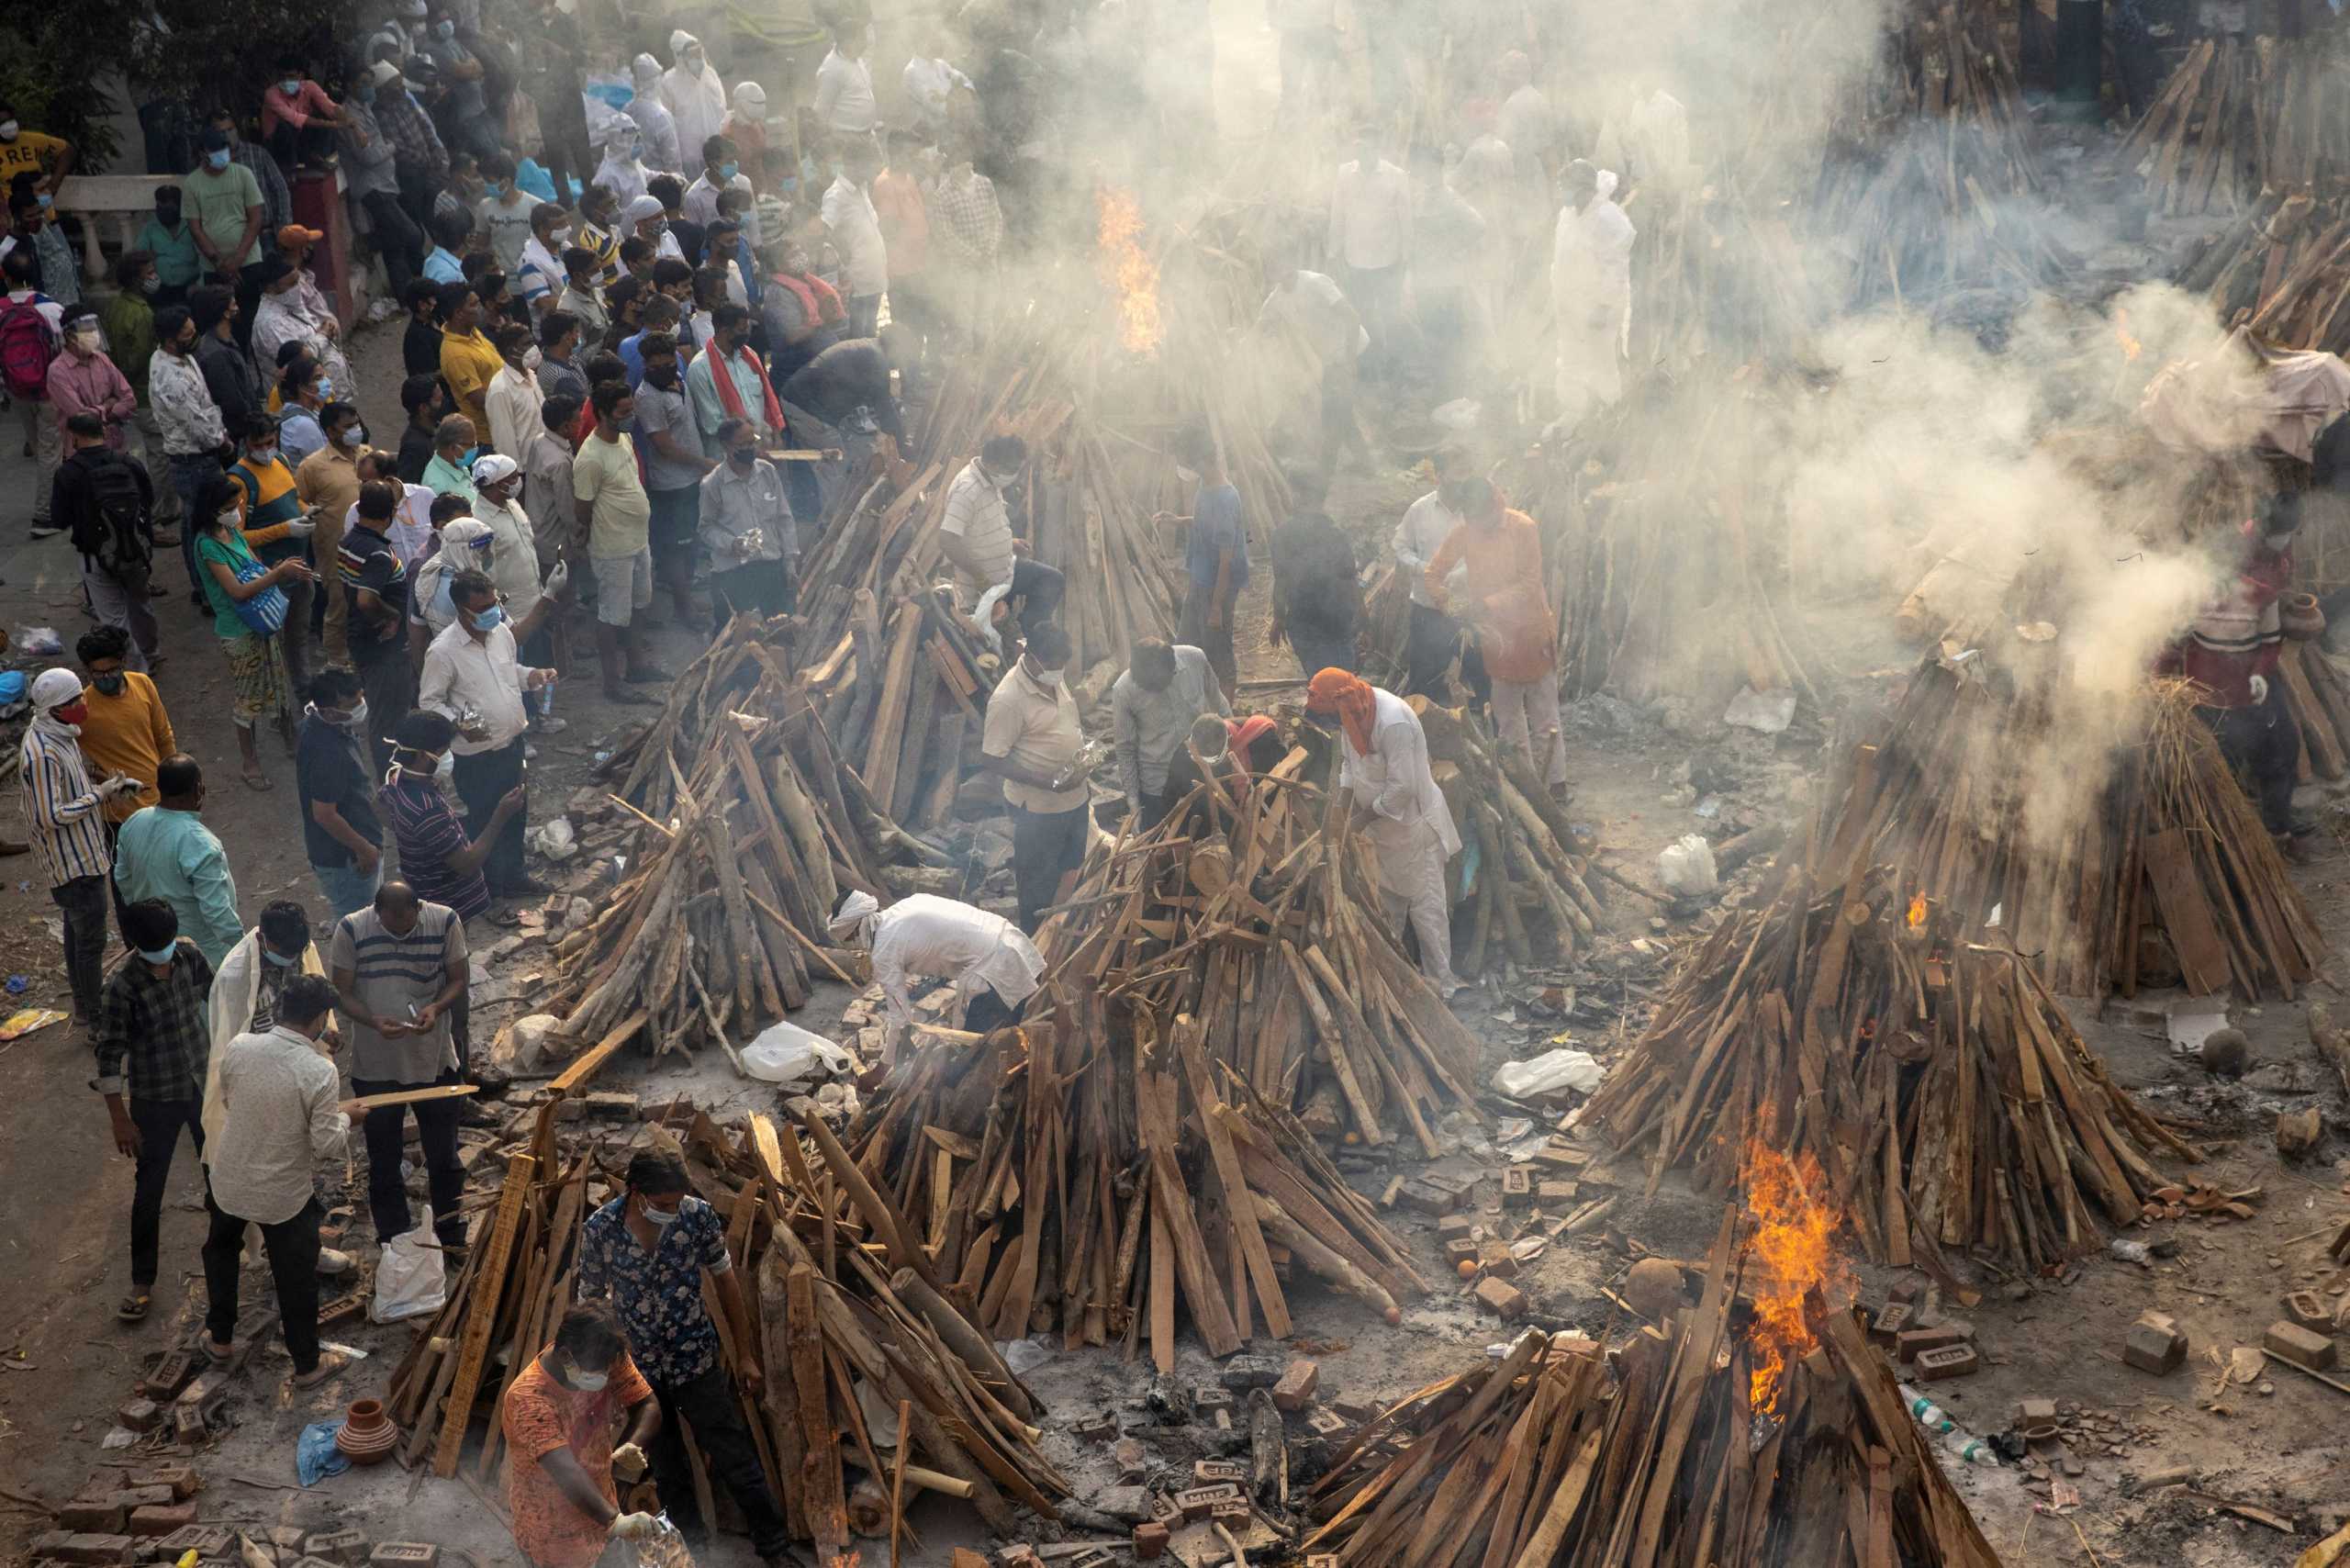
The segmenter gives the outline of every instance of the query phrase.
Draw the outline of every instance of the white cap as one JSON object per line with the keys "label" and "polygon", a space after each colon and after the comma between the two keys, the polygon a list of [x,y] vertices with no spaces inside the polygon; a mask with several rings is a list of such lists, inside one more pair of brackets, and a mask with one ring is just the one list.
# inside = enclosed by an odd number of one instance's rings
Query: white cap
{"label": "white cap", "polygon": [[650,84],[658,80],[662,69],[658,62],[648,52],[640,52],[632,60],[632,72],[634,81],[640,84]]}
{"label": "white cap", "polygon": [[375,62],[370,71],[370,84],[380,89],[399,76],[398,68],[388,61]]}
{"label": "white cap", "polygon": [[38,712],[77,700],[84,695],[83,680],[72,671],[62,667],[52,667],[42,672],[33,679],[30,689],[31,704]]}
{"label": "white cap", "polygon": [[666,210],[660,198],[645,194],[632,198],[623,212],[623,219],[631,228],[649,218],[661,216]]}
{"label": "white cap", "polygon": [[879,913],[879,906],[874,895],[862,890],[850,891],[828,924],[828,930],[836,939],[848,940],[861,936],[869,941],[869,933],[861,929]]}
{"label": "white cap", "polygon": [[687,47],[699,47],[699,40],[693,35],[681,29],[673,30],[669,38],[669,46],[673,58],[681,54]]}
{"label": "white cap", "polygon": [[472,476],[476,487],[493,486],[519,473],[519,465],[513,458],[506,454],[494,453],[481,457],[473,465]]}
{"label": "white cap", "polygon": [[736,108],[751,113],[764,110],[767,96],[760,84],[754,81],[745,81],[736,84],[733,90],[732,102]]}

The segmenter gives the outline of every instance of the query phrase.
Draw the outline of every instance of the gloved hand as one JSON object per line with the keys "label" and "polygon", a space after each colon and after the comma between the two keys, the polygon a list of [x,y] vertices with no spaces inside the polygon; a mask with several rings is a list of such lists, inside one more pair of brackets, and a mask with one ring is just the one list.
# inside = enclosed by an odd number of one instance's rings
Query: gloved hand
{"label": "gloved hand", "polygon": [[2268,684],[2265,677],[2256,674],[2249,677],[2249,686],[2254,706],[2265,705],[2268,692]]}
{"label": "gloved hand", "polygon": [[95,787],[94,792],[102,800],[138,794],[143,788],[140,780],[126,775],[119,775],[103,781]]}
{"label": "gloved hand", "polygon": [[564,595],[569,585],[568,562],[559,562],[552,570],[545,582],[544,590],[548,595],[559,598]]}
{"label": "gloved hand", "polygon": [[614,1474],[622,1481],[633,1482],[643,1478],[648,1468],[648,1461],[641,1447],[634,1443],[623,1443],[613,1450],[611,1458]]}
{"label": "gloved hand", "polygon": [[299,540],[306,540],[313,534],[317,526],[316,521],[304,516],[286,521],[285,524],[290,537]]}
{"label": "gloved hand", "polygon": [[658,1532],[658,1522],[654,1515],[643,1512],[630,1512],[618,1515],[610,1525],[609,1534],[613,1539],[633,1540],[649,1539]]}

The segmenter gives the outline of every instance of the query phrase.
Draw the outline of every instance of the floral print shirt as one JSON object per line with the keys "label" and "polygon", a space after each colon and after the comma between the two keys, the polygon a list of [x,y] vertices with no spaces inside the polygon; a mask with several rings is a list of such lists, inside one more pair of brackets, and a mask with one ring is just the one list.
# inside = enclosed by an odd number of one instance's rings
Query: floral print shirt
{"label": "floral print shirt", "polygon": [[728,1272],[733,1263],[724,1245],[723,1225],[713,1206],[690,1195],[681,1201],[678,1219],[661,1232],[650,1255],[626,1227],[626,1194],[602,1205],[584,1225],[579,1298],[609,1297],[620,1320],[636,1366],[653,1383],[673,1387],[702,1375],[717,1362],[721,1347],[718,1332],[703,1304],[701,1274]]}

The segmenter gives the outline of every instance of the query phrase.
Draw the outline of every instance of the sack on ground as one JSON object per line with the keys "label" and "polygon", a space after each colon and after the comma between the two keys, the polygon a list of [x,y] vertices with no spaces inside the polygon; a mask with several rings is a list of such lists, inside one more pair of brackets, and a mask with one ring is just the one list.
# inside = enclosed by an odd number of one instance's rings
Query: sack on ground
{"label": "sack on ground", "polygon": [[429,1221],[385,1243],[378,1260],[371,1319],[382,1325],[435,1313],[445,1304],[446,1291],[443,1258]]}

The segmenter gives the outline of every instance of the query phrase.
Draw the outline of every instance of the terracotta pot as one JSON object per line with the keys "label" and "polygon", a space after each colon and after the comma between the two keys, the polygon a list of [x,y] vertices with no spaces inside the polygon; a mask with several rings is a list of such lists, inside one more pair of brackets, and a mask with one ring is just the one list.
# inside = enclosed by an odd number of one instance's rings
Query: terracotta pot
{"label": "terracotta pot", "polygon": [[2313,640],[2323,633],[2326,623],[2325,616],[2313,595],[2304,592],[2287,592],[2279,598],[2281,629],[2286,636],[2300,640]]}
{"label": "terracotta pot", "polygon": [[399,1430],[387,1417],[381,1401],[372,1398],[354,1401],[348,1408],[345,1424],[337,1433],[336,1447],[356,1464],[376,1463],[387,1457],[398,1442]]}

